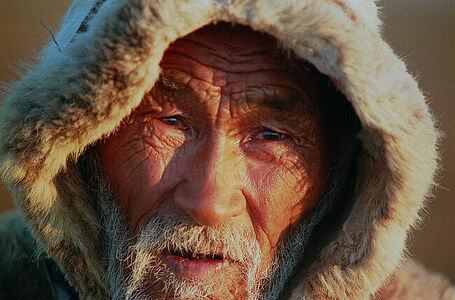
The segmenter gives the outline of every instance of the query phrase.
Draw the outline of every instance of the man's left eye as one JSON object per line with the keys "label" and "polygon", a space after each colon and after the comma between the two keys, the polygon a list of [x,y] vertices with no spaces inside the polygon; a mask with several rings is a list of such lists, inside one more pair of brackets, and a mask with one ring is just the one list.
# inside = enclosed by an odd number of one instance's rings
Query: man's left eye
{"label": "man's left eye", "polygon": [[262,140],[271,141],[277,141],[285,139],[287,136],[288,135],[279,132],[268,129],[267,129],[260,132],[257,137],[258,138]]}

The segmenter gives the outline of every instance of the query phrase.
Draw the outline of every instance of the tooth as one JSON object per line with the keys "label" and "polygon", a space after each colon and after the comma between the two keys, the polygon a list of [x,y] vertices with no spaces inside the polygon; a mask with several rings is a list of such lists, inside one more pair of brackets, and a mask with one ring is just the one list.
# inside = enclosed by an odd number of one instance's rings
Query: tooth
{"label": "tooth", "polygon": [[216,271],[218,271],[223,268],[223,264],[218,264],[216,267]]}

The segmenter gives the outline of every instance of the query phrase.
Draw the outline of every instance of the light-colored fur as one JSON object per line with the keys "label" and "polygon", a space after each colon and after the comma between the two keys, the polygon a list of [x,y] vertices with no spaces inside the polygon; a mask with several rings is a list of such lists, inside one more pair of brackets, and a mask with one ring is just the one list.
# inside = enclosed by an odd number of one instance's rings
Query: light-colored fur
{"label": "light-colored fur", "polygon": [[409,260],[404,262],[386,284],[380,289],[375,297],[376,300],[396,299],[417,300],[436,299],[451,300],[455,299],[455,288],[451,285],[447,279],[438,274],[435,274],[428,271],[421,265],[411,260]]}
{"label": "light-colored fur", "polygon": [[159,62],[169,43],[207,24],[222,21],[248,25],[253,29],[276,37],[282,46],[293,51],[297,56],[312,63],[319,71],[329,76],[352,105],[363,125],[359,137],[362,147],[358,160],[358,171],[354,206],[339,233],[320,253],[319,257],[302,276],[291,297],[355,299],[368,297],[376,292],[395,269],[402,258],[407,233],[418,219],[418,213],[431,189],[437,161],[436,145],[438,136],[425,100],[404,64],[381,38],[375,4],[368,0],[235,0],[206,0],[194,1],[172,0],[107,0],[90,20],[87,32],[78,32],[78,28],[94,4],[94,0],[76,0],[65,19],[61,32],[57,36],[62,53],[52,43],[44,50],[38,64],[7,92],[0,115],[0,153],[1,171],[32,233],[65,272],[68,280],[86,300],[108,298],[104,275],[107,265],[100,252],[99,221],[90,196],[85,190],[74,162],[86,147],[112,132],[140,101],[159,76]]}

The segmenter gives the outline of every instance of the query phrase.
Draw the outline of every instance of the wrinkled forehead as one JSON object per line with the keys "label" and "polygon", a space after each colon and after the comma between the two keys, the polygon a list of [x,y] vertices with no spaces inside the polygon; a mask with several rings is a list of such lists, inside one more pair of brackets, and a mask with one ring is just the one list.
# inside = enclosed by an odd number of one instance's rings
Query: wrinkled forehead
{"label": "wrinkled forehead", "polygon": [[323,87],[320,74],[306,62],[297,59],[292,54],[279,48],[276,39],[266,34],[255,31],[247,26],[220,23],[218,24],[205,26],[173,42],[165,52],[161,62],[162,74],[167,77],[179,77],[177,81],[189,85],[191,89],[196,90],[203,89],[207,91],[213,88],[220,88],[223,94],[245,93],[259,87],[270,93],[282,93],[300,97],[307,100],[318,98],[317,94]]}
{"label": "wrinkled forehead", "polygon": [[165,52],[161,64],[162,68],[167,67],[169,63],[171,68],[177,67],[178,63],[185,65],[191,62],[193,67],[198,64],[205,67],[228,73],[235,73],[239,74],[248,72],[289,71],[288,65],[283,62],[279,55],[280,51],[278,50],[276,40],[270,36],[259,32],[253,31],[249,26],[233,25],[226,23],[220,23],[215,25],[209,25],[201,28],[173,42]]}

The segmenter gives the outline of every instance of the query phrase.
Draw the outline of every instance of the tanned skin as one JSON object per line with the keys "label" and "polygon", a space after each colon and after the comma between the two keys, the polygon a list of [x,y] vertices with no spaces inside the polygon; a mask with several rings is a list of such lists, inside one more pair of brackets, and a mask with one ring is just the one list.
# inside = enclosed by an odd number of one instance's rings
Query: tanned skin
{"label": "tanned skin", "polygon": [[[243,226],[259,243],[262,254],[264,271],[272,261],[280,240],[291,226],[312,210],[320,198],[326,181],[328,156],[326,135],[320,123],[317,99],[313,96],[320,87],[311,73],[292,68],[277,54],[275,40],[245,27],[224,25],[208,26],[174,42],[165,53],[161,63],[162,77],[120,129],[98,146],[102,167],[119,199],[121,210],[127,219],[129,234],[134,237],[148,222],[151,217],[157,214],[189,215],[200,226],[214,226],[230,221]],[[178,268],[173,269],[176,275],[203,281],[215,275],[223,279],[223,274],[230,274],[228,280],[236,281],[235,262],[211,273],[185,272]],[[219,295],[220,299],[236,298],[235,291],[230,291],[231,295]]]}

